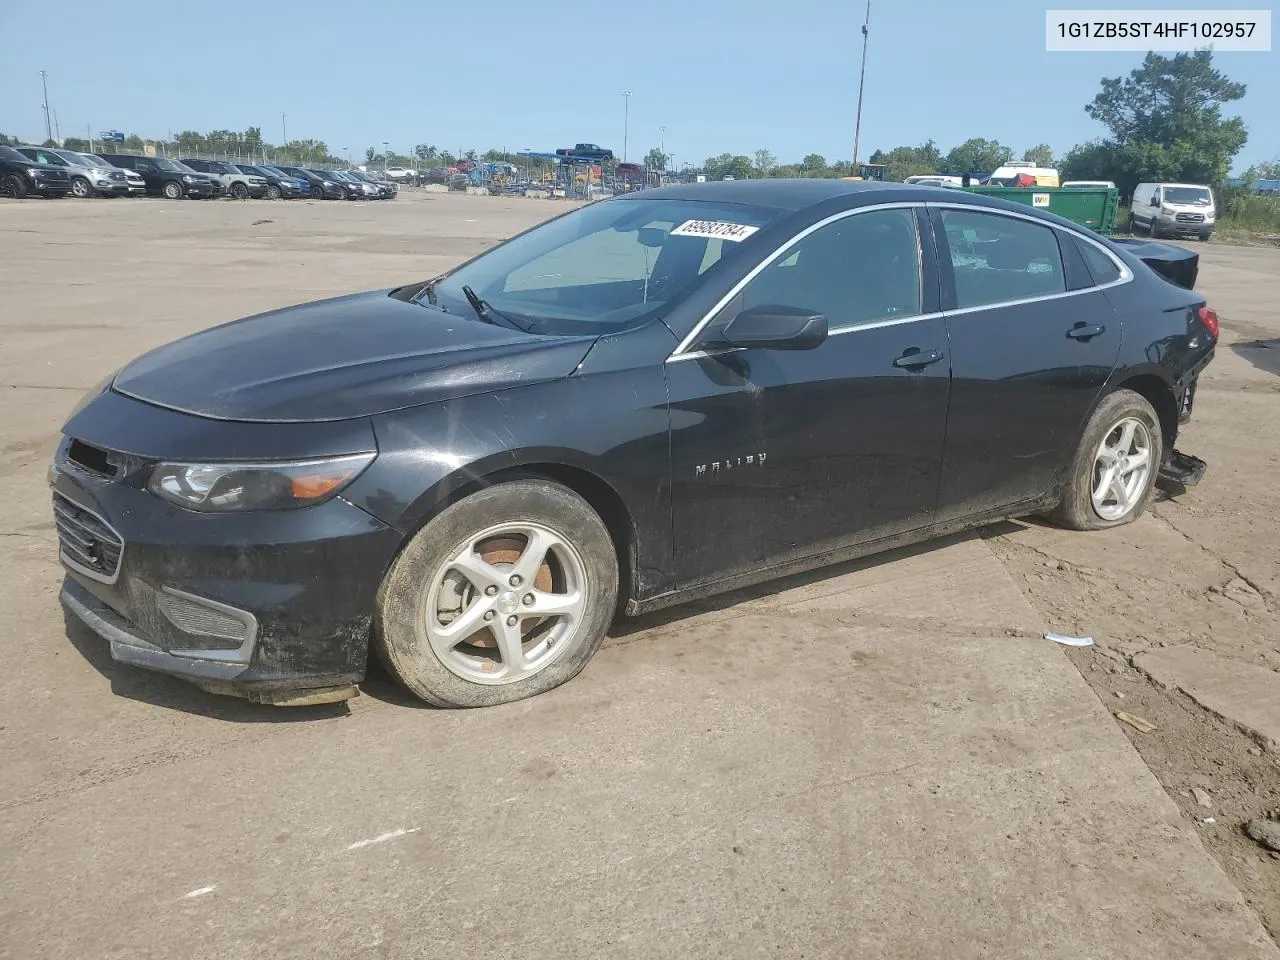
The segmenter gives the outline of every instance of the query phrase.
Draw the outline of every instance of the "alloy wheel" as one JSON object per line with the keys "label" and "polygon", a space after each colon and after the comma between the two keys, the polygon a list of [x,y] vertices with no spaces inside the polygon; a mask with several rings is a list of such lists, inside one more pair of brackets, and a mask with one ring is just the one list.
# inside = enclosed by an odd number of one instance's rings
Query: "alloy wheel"
{"label": "alloy wheel", "polygon": [[466,680],[483,684],[505,684],[526,678],[546,668],[561,655],[586,616],[589,605],[587,570],[579,551],[566,537],[541,523],[515,521],[485,529],[462,544],[437,569],[425,599],[426,631],[433,651],[450,672]]}
{"label": "alloy wheel", "polygon": [[1091,497],[1094,510],[1101,519],[1109,521],[1119,520],[1128,514],[1139,504],[1146,493],[1152,468],[1152,443],[1150,430],[1142,420],[1128,416],[1115,424],[1103,438],[1095,454],[1092,476]]}

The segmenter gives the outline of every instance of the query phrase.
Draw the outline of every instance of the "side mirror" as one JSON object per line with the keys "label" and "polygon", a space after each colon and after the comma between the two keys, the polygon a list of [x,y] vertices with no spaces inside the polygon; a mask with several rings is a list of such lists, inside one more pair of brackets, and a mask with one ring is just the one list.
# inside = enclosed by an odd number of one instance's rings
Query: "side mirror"
{"label": "side mirror", "polygon": [[827,318],[812,311],[783,306],[763,305],[739,312],[723,329],[724,343],[735,347],[788,350],[815,349],[826,340],[828,333]]}

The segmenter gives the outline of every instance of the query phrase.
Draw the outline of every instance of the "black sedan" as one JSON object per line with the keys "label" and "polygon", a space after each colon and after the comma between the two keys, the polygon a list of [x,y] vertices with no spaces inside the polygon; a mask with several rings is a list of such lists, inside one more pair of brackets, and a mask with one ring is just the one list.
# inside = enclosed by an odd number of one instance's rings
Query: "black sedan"
{"label": "black sedan", "polygon": [[438,706],[483,706],[539,694],[577,675],[597,649],[617,610],[630,614],[1013,516],[1044,514],[1071,530],[1101,530],[1132,521],[1147,508],[1158,475],[1195,483],[1204,464],[1173,449],[1218,336],[1218,318],[1198,294],[1161,278],[1131,251],[1060,218],[1019,205],[944,189],[819,180],[761,180],[664,188],[584,206],[524,233],[434,280],[281,309],[186,337],[134,360],[84,397],[66,424],[50,473],[68,610],[109,641],[114,658],[267,703],[310,703],[353,696],[372,648],[411,692]]}

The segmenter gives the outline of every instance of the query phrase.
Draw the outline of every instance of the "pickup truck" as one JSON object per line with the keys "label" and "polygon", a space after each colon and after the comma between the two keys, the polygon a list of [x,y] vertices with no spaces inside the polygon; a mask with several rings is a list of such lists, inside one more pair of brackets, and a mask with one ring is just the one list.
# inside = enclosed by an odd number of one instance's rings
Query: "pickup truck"
{"label": "pickup truck", "polygon": [[614,157],[612,150],[590,143],[578,143],[572,149],[564,148],[556,150],[557,155],[590,160],[596,162],[612,161]]}

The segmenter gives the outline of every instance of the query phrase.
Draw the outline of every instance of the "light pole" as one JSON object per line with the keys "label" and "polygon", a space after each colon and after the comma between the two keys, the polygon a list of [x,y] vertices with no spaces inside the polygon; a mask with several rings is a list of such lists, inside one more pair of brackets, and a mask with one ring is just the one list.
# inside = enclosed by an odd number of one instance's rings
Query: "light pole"
{"label": "light pole", "polygon": [[628,133],[629,125],[629,99],[631,95],[631,91],[627,90],[620,93],[624,100],[624,139],[623,162],[627,162]]}
{"label": "light pole", "polygon": [[852,175],[857,176],[858,171],[860,131],[867,49],[869,37],[869,22],[871,6],[871,0],[867,0],[867,4],[865,20],[861,30],[864,38],[860,76],[857,115],[855,127],[855,132]]}
{"label": "light pole", "polygon": [[283,111],[281,115],[282,131],[282,147],[288,143],[287,135],[286,115]]}
{"label": "light pole", "polygon": [[42,80],[43,99],[42,106],[45,115],[46,127],[46,140],[53,139],[53,133],[50,118],[50,112],[48,103],[47,84],[47,71],[41,69],[40,73]]}

